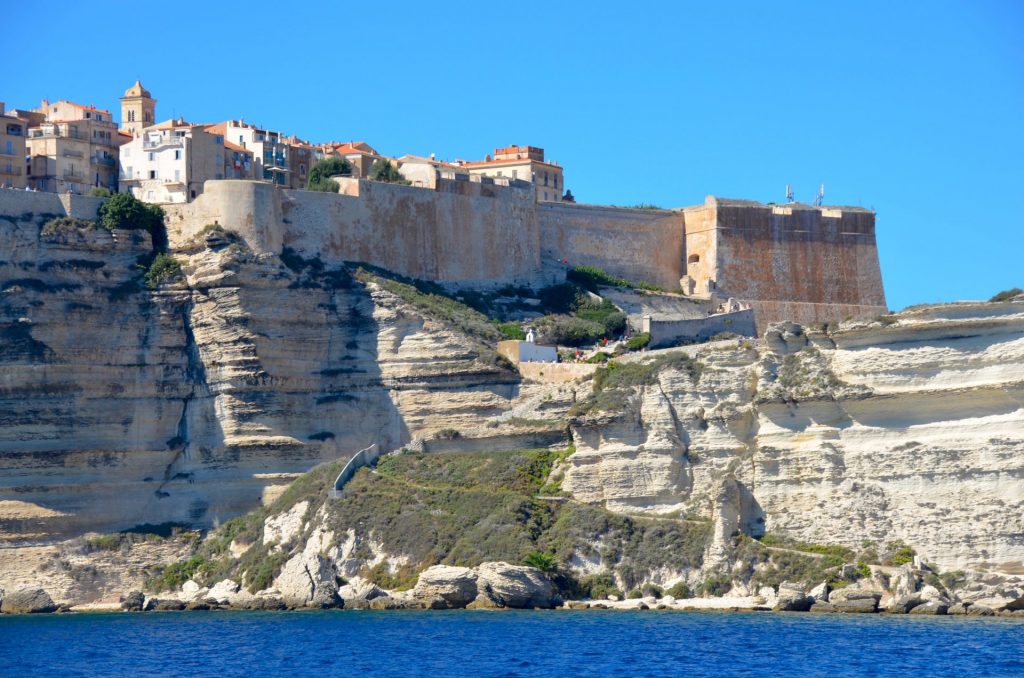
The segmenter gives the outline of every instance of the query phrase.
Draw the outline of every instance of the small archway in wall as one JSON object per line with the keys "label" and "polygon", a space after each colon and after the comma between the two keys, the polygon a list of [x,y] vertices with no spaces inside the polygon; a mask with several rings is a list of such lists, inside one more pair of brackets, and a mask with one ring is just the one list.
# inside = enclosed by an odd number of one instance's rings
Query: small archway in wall
{"label": "small archway in wall", "polygon": [[688,256],[687,261],[688,265],[696,264],[700,262],[700,254],[692,254]]}

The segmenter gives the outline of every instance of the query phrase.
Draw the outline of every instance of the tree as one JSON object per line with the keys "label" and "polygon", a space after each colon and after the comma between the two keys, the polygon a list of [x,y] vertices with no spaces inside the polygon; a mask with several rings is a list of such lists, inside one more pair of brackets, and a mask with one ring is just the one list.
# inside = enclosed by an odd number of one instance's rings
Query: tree
{"label": "tree", "polygon": [[321,160],[311,168],[308,179],[307,190],[330,192],[338,192],[339,184],[331,179],[332,176],[350,176],[352,172],[352,165],[346,158],[332,157]]}
{"label": "tree", "polygon": [[129,193],[120,193],[114,195],[98,208],[99,223],[102,227],[111,230],[117,229],[134,230],[146,230],[151,234],[154,251],[165,251],[167,246],[167,238],[164,223],[164,212],[158,205],[145,203],[137,199]]}
{"label": "tree", "polygon": [[368,178],[374,181],[393,183],[404,185],[409,185],[410,183],[390,161],[385,159],[378,159],[372,166]]}
{"label": "tree", "polygon": [[89,195],[95,197],[110,197],[111,195],[110,190],[104,187],[95,187],[90,190]]}

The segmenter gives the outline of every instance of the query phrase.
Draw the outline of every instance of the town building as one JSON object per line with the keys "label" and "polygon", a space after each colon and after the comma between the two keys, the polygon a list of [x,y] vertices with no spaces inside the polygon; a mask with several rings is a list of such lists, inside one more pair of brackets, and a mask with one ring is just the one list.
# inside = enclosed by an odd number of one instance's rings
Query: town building
{"label": "town building", "polygon": [[561,202],[565,188],[562,168],[557,163],[545,161],[544,149],[536,147],[512,145],[504,148],[496,148],[493,157],[489,155],[482,161],[467,162],[462,160],[459,164],[473,174],[479,174],[492,177],[502,177],[529,181],[535,185],[538,202]]}
{"label": "town building", "polygon": [[28,186],[37,190],[64,193],[86,193],[97,186],[116,192],[118,183],[118,148],[127,139],[119,133],[110,111],[63,100],[52,102],[44,100],[36,110],[18,113],[28,126],[26,145]]}
{"label": "town building", "polygon": [[[178,203],[191,201],[203,193],[205,181],[226,178],[226,167],[229,162],[228,152],[244,154],[246,149],[236,151],[226,148],[224,136],[209,132],[206,126],[189,123],[179,118],[145,128],[120,150],[120,185],[122,191],[129,191],[139,200],[158,203]],[[240,159],[242,172],[245,166],[245,159]],[[234,170],[233,156],[229,161]]]}
{"label": "town building", "polygon": [[247,123],[240,119],[208,126],[209,129],[223,136],[225,140],[252,153],[254,165],[254,178],[269,181],[286,188],[298,189],[307,187],[309,171],[316,160],[316,148],[294,136],[286,136],[281,133],[263,129]]}
{"label": "town building", "polygon": [[26,123],[14,115],[7,115],[5,108],[5,104],[0,101],[0,187],[20,189],[26,188],[27,182],[25,161],[26,153]]}
{"label": "town building", "polygon": [[389,160],[367,143],[360,141],[353,141],[341,143],[332,141],[319,147],[321,154],[323,158],[341,157],[347,159],[353,166],[352,176],[356,178],[364,178],[368,176],[374,163],[379,160]]}

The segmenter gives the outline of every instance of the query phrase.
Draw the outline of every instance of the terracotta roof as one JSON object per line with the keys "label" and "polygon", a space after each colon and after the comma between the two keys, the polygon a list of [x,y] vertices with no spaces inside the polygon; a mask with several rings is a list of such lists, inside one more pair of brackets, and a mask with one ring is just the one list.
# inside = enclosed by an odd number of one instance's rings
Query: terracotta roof
{"label": "terracotta roof", "polygon": [[351,155],[355,154],[364,155],[380,156],[381,154],[368,144],[360,141],[361,142],[349,142],[337,144],[326,144],[332,151],[341,155]]}
{"label": "terracotta roof", "polygon": [[205,126],[206,131],[211,134],[224,136],[226,133],[226,129],[227,123],[223,122],[221,123],[213,124]]}

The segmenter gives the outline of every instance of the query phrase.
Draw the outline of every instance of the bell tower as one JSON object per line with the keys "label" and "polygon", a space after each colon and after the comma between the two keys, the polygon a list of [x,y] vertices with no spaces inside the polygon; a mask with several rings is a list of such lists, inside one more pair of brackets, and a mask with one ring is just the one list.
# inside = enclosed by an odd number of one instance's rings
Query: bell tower
{"label": "bell tower", "polygon": [[144,88],[138,79],[135,84],[126,91],[124,96],[120,98],[121,104],[121,124],[120,129],[134,136],[139,134],[141,130],[155,124],[155,110],[156,100],[152,98],[150,92]]}

